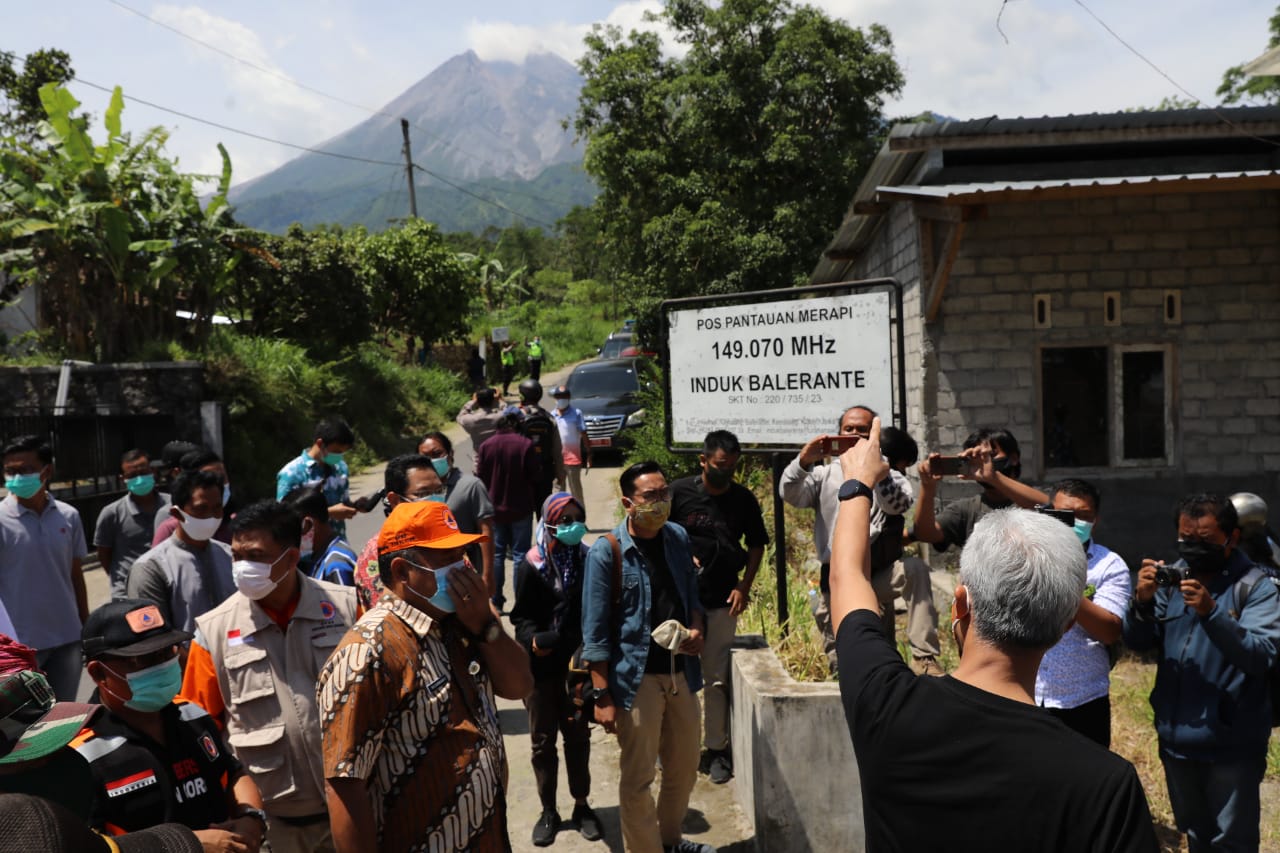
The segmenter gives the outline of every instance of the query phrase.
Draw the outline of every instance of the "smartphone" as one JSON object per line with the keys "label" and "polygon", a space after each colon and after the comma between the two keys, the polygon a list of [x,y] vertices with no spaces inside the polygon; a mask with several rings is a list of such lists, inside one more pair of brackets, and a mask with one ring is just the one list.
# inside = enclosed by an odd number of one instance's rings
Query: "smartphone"
{"label": "smartphone", "polygon": [[829,435],[822,438],[822,450],[824,455],[829,456],[837,456],[843,453],[852,447],[860,440],[860,436],[854,435]]}
{"label": "smartphone", "polygon": [[1042,514],[1048,515],[1058,520],[1069,527],[1074,527],[1075,519],[1075,513],[1071,510],[1062,510],[1054,509],[1048,506],[1037,506],[1036,511]]}
{"label": "smartphone", "polygon": [[929,461],[929,469],[933,474],[943,476],[957,476],[967,472],[969,468],[969,462],[961,456],[940,456]]}

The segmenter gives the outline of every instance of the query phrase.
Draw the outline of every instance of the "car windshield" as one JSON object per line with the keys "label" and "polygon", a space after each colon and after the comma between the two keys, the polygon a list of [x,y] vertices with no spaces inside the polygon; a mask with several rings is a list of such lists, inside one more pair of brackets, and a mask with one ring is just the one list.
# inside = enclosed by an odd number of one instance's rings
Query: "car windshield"
{"label": "car windshield", "polygon": [[623,350],[632,345],[631,339],[631,335],[614,335],[604,343],[600,355],[600,359],[607,359],[616,358],[621,355]]}
{"label": "car windshield", "polygon": [[620,366],[616,369],[583,371],[573,373],[568,380],[568,388],[573,398],[599,397],[616,398],[628,393],[634,393],[640,388],[635,370],[629,365],[624,367]]}

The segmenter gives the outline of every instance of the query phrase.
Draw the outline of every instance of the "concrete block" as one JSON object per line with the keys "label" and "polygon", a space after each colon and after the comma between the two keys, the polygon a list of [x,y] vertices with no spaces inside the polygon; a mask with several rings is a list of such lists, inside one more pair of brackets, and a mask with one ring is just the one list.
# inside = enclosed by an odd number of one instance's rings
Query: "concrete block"
{"label": "concrete block", "polygon": [[958,354],[956,359],[958,367],[962,370],[979,370],[988,369],[994,366],[995,360],[995,354],[989,351],[977,351]]}
{"label": "concrete block", "polygon": [[1144,212],[1154,210],[1154,202],[1153,197],[1147,196],[1128,196],[1115,199],[1115,208],[1119,213],[1134,212]]}
{"label": "concrete block", "polygon": [[1223,419],[1221,426],[1222,434],[1229,435],[1252,436],[1257,430],[1257,423],[1256,419],[1250,418],[1244,418],[1233,417]]}
{"label": "concrete block", "polygon": [[799,683],[789,676],[770,648],[762,647],[764,638],[754,637],[756,648],[743,648],[744,636],[732,653],[732,748],[735,765],[735,787],[740,805],[754,828],[757,851],[865,851],[865,833],[859,773],[843,710],[838,683]]}
{"label": "concrete block", "polygon": [[1053,271],[1055,259],[1050,255],[1039,254],[1020,258],[1017,262],[1017,268],[1019,272],[1026,273],[1039,273]]}
{"label": "concrete block", "polygon": [[[1054,273],[1050,274],[1042,274],[1030,276],[1030,290],[1034,292],[1038,292],[1059,290],[1065,288],[1067,280],[1066,276],[1060,273]],[[999,279],[996,284],[999,285]]]}
{"label": "concrete block", "polygon": [[1083,327],[1086,323],[1087,317],[1086,312],[1079,310],[1055,310],[1053,314],[1053,324],[1055,328],[1068,328]]}
{"label": "concrete block", "polygon": [[1015,260],[1008,257],[986,257],[978,259],[978,269],[982,274],[993,275],[1006,274],[1015,272],[1017,268]]}
{"label": "concrete block", "polygon": [[1150,243],[1152,248],[1167,251],[1185,250],[1188,245],[1188,235],[1184,232],[1173,231],[1175,232],[1159,232],[1152,235]]}
{"label": "concrete block", "polygon": [[1071,243],[1071,249],[1076,252],[1089,253],[1097,253],[1107,251],[1110,247],[1110,242],[1106,237],[1094,235],[1086,235],[1072,238]]}
{"label": "concrete block", "polygon": [[1216,263],[1220,265],[1226,266],[1250,264],[1252,252],[1247,248],[1226,248],[1224,249],[1218,249],[1214,254]]}
{"label": "concrete block", "polygon": [[1154,197],[1154,201],[1153,208],[1157,211],[1185,211],[1191,209],[1191,201],[1189,196],[1185,195],[1165,195]]}
{"label": "concrete block", "polygon": [[[994,288],[995,292],[1022,292],[1027,291],[1029,287],[1027,277],[1020,274],[1008,274],[993,277]],[[1032,276],[1033,280],[1041,276]]]}
{"label": "concrete block", "polygon": [[1150,283],[1152,287],[1161,288],[1176,288],[1185,286],[1187,277],[1187,270],[1180,268],[1173,269],[1154,269],[1150,271]]}
{"label": "concrete block", "polygon": [[[976,389],[963,393],[958,400],[958,405],[968,408],[994,405],[996,401],[996,392],[992,389]],[[990,362],[987,366],[992,366],[993,362]]]}
{"label": "concrete block", "polygon": [[1253,453],[1280,453],[1280,436],[1274,435],[1255,435],[1245,439],[1245,446],[1247,451]]}
{"label": "concrete block", "polygon": [[1059,256],[1057,266],[1059,270],[1066,272],[1090,270],[1095,268],[1099,259],[1106,255],[1082,254],[1067,254]]}
{"label": "concrete block", "polygon": [[1196,267],[1207,267],[1213,265],[1213,254],[1211,250],[1205,249],[1195,249],[1176,253],[1174,257],[1174,263],[1181,267],[1187,268]]}
{"label": "concrete block", "polygon": [[1147,249],[1149,245],[1149,238],[1144,234],[1117,234],[1112,239],[1112,248],[1116,251],[1141,251]]}

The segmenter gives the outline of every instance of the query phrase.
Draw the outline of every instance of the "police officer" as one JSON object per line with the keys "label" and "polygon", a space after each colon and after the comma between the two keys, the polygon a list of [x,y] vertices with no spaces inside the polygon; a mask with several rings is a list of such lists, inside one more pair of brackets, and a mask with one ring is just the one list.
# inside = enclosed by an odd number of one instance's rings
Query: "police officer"
{"label": "police officer", "polygon": [[228,850],[258,853],[267,826],[258,787],[227,748],[213,719],[199,706],[174,699],[182,682],[178,647],[192,636],[171,626],[154,603],[133,598],[105,604],[90,614],[83,627],[82,640],[88,675],[96,684],[105,709],[70,743],[90,765],[96,792],[91,824],[107,834],[121,834],[169,822],[180,823],[193,830],[207,850]]}
{"label": "police officer", "polygon": [[534,380],[539,380],[544,351],[540,336],[535,335],[531,341],[526,342],[528,356],[529,372],[530,378]]}
{"label": "police officer", "polygon": [[224,727],[235,754],[251,772],[261,792],[269,821],[268,838],[273,853],[307,853],[334,850],[327,814],[315,685],[322,665],[356,619],[357,604],[354,589],[314,579],[297,570],[304,521],[292,508],[273,501],[262,501],[236,514],[232,529],[233,572],[237,590],[226,602],[197,619],[197,632],[189,652],[182,696],[206,708]]}
{"label": "police officer", "polygon": [[509,386],[514,376],[515,365],[514,342],[507,342],[503,346],[500,352],[500,357],[502,380],[502,393],[504,397],[509,393]]}

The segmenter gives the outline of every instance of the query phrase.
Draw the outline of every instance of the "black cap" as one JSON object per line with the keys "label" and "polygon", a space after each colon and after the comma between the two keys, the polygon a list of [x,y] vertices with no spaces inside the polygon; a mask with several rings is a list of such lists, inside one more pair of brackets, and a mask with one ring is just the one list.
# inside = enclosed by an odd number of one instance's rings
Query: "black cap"
{"label": "black cap", "polygon": [[553,388],[551,392],[552,397],[556,398],[567,397],[571,397],[569,390],[566,385],[561,384]]}
{"label": "black cap", "polygon": [[172,627],[154,602],[136,599],[124,599],[103,605],[90,614],[82,629],[83,653],[88,660],[103,655],[130,657],[143,655],[190,640],[193,634]]}

